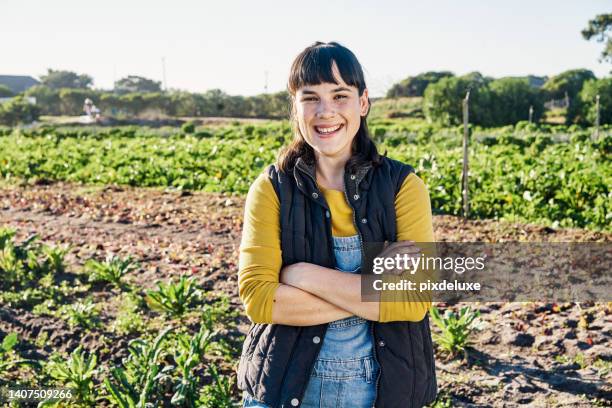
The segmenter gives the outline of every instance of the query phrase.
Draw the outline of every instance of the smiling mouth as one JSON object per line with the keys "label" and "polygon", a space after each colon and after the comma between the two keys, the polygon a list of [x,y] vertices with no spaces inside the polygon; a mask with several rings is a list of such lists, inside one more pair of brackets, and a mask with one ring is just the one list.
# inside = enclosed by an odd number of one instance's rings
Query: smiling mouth
{"label": "smiling mouth", "polygon": [[344,124],[340,124],[338,125],[322,127],[316,126],[314,128],[318,135],[322,137],[329,137],[335,134],[339,131],[344,127]]}

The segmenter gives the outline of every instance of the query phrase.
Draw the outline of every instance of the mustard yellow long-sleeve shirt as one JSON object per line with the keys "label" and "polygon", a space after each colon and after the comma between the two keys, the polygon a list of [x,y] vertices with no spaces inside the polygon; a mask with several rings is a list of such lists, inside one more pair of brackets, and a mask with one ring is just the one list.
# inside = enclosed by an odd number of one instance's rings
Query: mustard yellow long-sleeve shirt
{"label": "mustard yellow long-sleeve shirt", "polygon": [[[272,311],[275,292],[279,285],[279,276],[282,264],[280,237],[280,203],[271,182],[264,172],[252,184],[247,195],[244,213],[244,220],[239,259],[239,294],[250,320],[256,323],[272,323]],[[405,179],[396,197],[395,202],[398,241],[412,240],[416,242],[434,242],[431,207],[429,193],[423,181],[415,174],[411,172]],[[426,297],[417,296],[411,301],[386,301],[379,302],[379,321],[421,321],[432,303]],[[352,217],[353,210],[346,201],[344,192],[320,187],[330,208],[333,236],[351,236],[357,234]]]}

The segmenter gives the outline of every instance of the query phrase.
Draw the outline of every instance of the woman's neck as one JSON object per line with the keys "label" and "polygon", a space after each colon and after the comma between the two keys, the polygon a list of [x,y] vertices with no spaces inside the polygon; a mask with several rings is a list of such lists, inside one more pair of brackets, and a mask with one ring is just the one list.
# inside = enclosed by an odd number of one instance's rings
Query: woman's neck
{"label": "woman's neck", "polygon": [[330,189],[344,191],[344,171],[345,165],[348,160],[348,157],[343,159],[334,158],[318,155],[316,162],[316,175],[318,184],[325,188]]}

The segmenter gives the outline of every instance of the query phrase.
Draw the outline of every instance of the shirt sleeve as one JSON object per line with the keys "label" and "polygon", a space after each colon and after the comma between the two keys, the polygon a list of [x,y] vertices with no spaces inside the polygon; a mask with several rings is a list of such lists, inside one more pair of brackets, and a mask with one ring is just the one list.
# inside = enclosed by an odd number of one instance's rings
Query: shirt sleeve
{"label": "shirt sleeve", "polygon": [[[415,173],[411,173],[405,179],[395,199],[395,203],[397,231],[397,241],[402,241],[413,240],[426,256],[436,256],[435,239],[433,230],[432,213],[429,193],[423,181]],[[379,322],[400,321],[419,321],[423,319],[431,305],[431,296],[428,292],[387,290],[381,293],[379,316]],[[396,282],[403,278],[411,278],[417,282],[426,278],[427,274],[423,270],[419,270],[416,275],[398,276],[383,276],[383,282]]]}
{"label": "shirt sleeve", "polygon": [[243,228],[239,253],[239,270],[238,275],[239,295],[243,303],[248,317],[253,323],[272,323],[272,316],[273,302],[276,290],[280,285],[279,276],[282,265],[280,238],[280,206],[278,198],[270,180],[264,172],[252,184],[247,195],[244,213]]}

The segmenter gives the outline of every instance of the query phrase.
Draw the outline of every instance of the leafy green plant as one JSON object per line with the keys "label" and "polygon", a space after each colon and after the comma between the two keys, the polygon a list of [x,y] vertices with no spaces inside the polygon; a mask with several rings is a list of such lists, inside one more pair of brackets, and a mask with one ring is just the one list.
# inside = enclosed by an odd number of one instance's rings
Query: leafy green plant
{"label": "leafy green plant", "polygon": [[66,317],[69,323],[72,327],[79,326],[86,328],[93,328],[99,325],[99,313],[94,302],[89,298],[83,301],[80,301],[67,305],[62,306],[61,311]]}
{"label": "leafy green plant", "polygon": [[[64,180],[83,183],[147,186],[167,186],[183,189],[246,194],[250,185],[267,163],[273,162],[277,152],[291,133],[288,123],[258,125],[252,130],[243,125],[216,129],[209,137],[185,134],[176,129],[175,134],[162,134],[156,130],[144,128],[117,128],[94,131],[54,128],[13,131],[0,137],[0,177],[10,182],[21,180]],[[610,164],[608,158],[611,137],[609,124],[600,126],[600,142],[593,142],[578,133],[590,132],[584,130],[520,124],[483,130],[473,127],[470,155],[470,215],[475,218],[490,218],[541,223],[554,227],[580,227],[597,230],[610,230],[609,206]],[[380,148],[388,148],[389,157],[413,165],[419,176],[430,188],[432,207],[436,213],[460,215],[462,211],[460,173],[455,170],[462,157],[461,139],[457,127],[444,127],[414,120],[387,120],[369,120],[370,127],[385,135]],[[555,140],[554,133],[571,133],[570,142]],[[477,92],[473,89],[469,99],[476,104]],[[461,118],[460,104],[449,108],[456,109]],[[466,92],[462,91],[455,95],[463,99]],[[442,104],[451,99],[441,97]]]}
{"label": "leafy green plant", "polygon": [[123,361],[123,366],[115,367],[110,370],[111,378],[104,378],[104,385],[109,394],[108,399],[122,408],[147,408],[149,403],[155,402],[159,397],[161,384],[171,380],[170,372],[174,370],[172,366],[163,365],[163,343],[172,329],[166,328],[152,342],[137,339],[130,342],[128,348],[130,354],[127,359]]}
{"label": "leafy green plant", "polygon": [[0,251],[0,273],[2,273],[2,280],[5,284],[7,286],[20,281],[23,277],[24,269],[22,263],[17,256],[13,242],[8,242],[4,244],[2,251]]}
{"label": "leafy green plant", "polygon": [[[10,333],[5,336],[0,346],[0,361],[8,360],[8,355],[14,348],[18,343],[18,338],[17,333]],[[5,362],[0,362],[0,375],[3,371],[3,368],[8,368],[9,365],[12,365],[13,362],[7,361]]]}
{"label": "leafy green plant", "polygon": [[204,321],[210,321],[212,324],[219,323],[226,327],[235,325],[235,320],[239,315],[239,311],[231,307],[230,298],[226,293],[215,293],[216,299],[210,303],[208,303],[203,306],[203,317]]}
{"label": "leafy green plant", "polygon": [[16,233],[16,230],[12,228],[6,227],[0,227],[0,250],[4,249],[7,243],[12,242],[14,237]]}
{"label": "leafy green plant", "polygon": [[209,408],[233,408],[235,405],[232,399],[232,391],[235,381],[234,377],[225,376],[219,373],[217,367],[213,365],[207,367],[207,372],[211,377],[213,382],[202,387],[199,399],[199,404],[204,407]]}
{"label": "leafy green plant", "polygon": [[2,378],[2,374],[17,365],[27,365],[39,367],[40,363],[34,360],[20,358],[15,349],[19,343],[18,337],[17,333],[9,333],[4,338],[0,344],[0,378]]}
{"label": "leafy green plant", "polygon": [[194,302],[200,297],[200,291],[196,286],[195,279],[181,276],[178,282],[171,281],[166,284],[158,282],[156,290],[152,290],[147,292],[146,300],[150,307],[155,310],[159,310],[176,317],[180,317],[186,313]]}
{"label": "leafy green plant", "polygon": [[441,316],[439,311],[436,307],[432,307],[430,311],[432,320],[441,331],[441,334],[433,333],[433,339],[438,345],[452,356],[456,356],[459,352],[463,352],[469,344],[469,337],[474,328],[473,325],[475,321],[480,315],[479,311],[472,311],[470,307],[464,307],[460,309],[458,314],[450,310],[446,310],[444,316]]}
{"label": "leafy green plant", "polygon": [[71,248],[70,246],[49,246],[45,245],[42,249],[48,263],[48,270],[52,271],[58,274],[63,273],[65,269],[64,264],[64,258]]}
{"label": "leafy green plant", "polygon": [[16,230],[8,228],[3,228],[0,232],[0,277],[0,288],[4,288],[10,290],[17,290],[26,287],[49,271],[49,261],[43,251],[41,245],[37,242],[38,236],[33,234],[18,244],[14,237]]}
{"label": "leafy green plant", "polygon": [[196,367],[204,360],[206,351],[212,343],[212,338],[217,333],[212,331],[203,323],[195,337],[190,334],[178,334],[176,340],[176,352],[174,358],[176,363],[179,380],[175,387],[175,392],[171,400],[172,404],[184,406],[193,406],[198,398],[197,390],[198,388],[198,377],[195,372]]}
{"label": "leafy green plant", "polygon": [[111,330],[119,334],[123,335],[141,332],[145,329],[145,325],[142,314],[140,311],[140,305],[141,299],[138,294],[131,292],[123,292],[120,298],[119,310],[115,320],[111,326]]}
{"label": "leafy green plant", "polygon": [[131,257],[123,259],[115,255],[111,255],[109,254],[103,262],[92,259],[88,260],[85,264],[85,268],[90,272],[89,279],[91,282],[100,281],[109,282],[119,288],[125,287],[122,280],[126,274],[138,268],[138,263],[134,262]]}
{"label": "leafy green plant", "polygon": [[[229,296],[225,294],[220,294],[216,300],[210,304],[204,304],[201,316],[202,325],[208,328],[208,330],[213,331],[215,327],[222,327],[227,330],[230,330],[236,326],[236,320],[239,315],[238,311],[231,308]],[[235,361],[236,357],[245,338],[224,338],[222,337],[211,344],[210,351],[223,357],[225,361],[230,363]]]}
{"label": "leafy green plant", "polygon": [[54,355],[46,365],[45,370],[50,377],[58,381],[63,385],[74,389],[79,401],[90,406],[94,405],[95,398],[93,378],[97,371],[97,354],[88,354],[83,350],[81,345],[72,352],[66,361],[61,355]]}
{"label": "leafy green plant", "polygon": [[452,408],[452,400],[450,396],[445,392],[440,392],[437,397],[435,401],[429,405],[427,406],[430,408]]}
{"label": "leafy green plant", "polygon": [[5,337],[0,345],[0,353],[4,354],[12,350],[18,343],[18,338],[17,333],[10,333]]}

